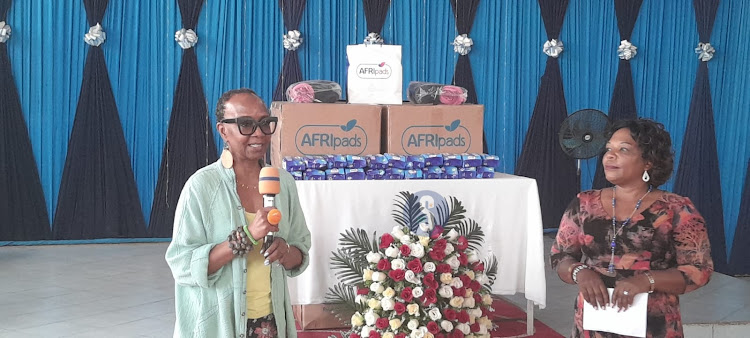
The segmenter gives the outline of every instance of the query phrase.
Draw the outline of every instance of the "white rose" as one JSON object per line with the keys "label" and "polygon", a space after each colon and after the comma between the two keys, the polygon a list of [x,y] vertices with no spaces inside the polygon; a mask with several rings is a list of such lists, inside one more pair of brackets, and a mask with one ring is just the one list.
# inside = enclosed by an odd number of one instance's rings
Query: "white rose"
{"label": "white rose", "polygon": [[394,297],[396,293],[394,289],[390,287],[387,288],[387,289],[383,291],[383,297],[388,298],[392,298]]}
{"label": "white rose", "polygon": [[453,297],[453,289],[448,285],[443,285],[438,291],[438,293],[442,298],[449,299]]}
{"label": "white rose", "polygon": [[449,304],[453,307],[457,308],[461,308],[463,304],[463,297],[453,297],[449,302]]}
{"label": "white rose", "polygon": [[466,298],[471,297],[473,297],[473,290],[469,288],[466,288],[465,291],[464,297]]}
{"label": "white rose", "polygon": [[391,262],[391,266],[392,270],[403,269],[404,269],[406,265],[404,260],[402,259],[395,259]]}
{"label": "white rose", "polygon": [[[370,309],[379,309],[380,307],[380,302],[378,299],[372,298],[370,299],[369,299],[367,304]],[[367,325],[372,325],[370,324],[369,324]]]}
{"label": "white rose", "polygon": [[420,331],[426,334],[428,331],[429,333],[429,331],[426,326],[421,326],[417,329]]}
{"label": "white rose", "polygon": [[408,330],[415,331],[419,327],[419,323],[416,319],[412,319],[408,322],[407,327],[410,329]]}
{"label": "white rose", "polygon": [[455,288],[459,288],[463,287],[463,284],[459,277],[454,277],[449,285]]}
{"label": "white rose", "polygon": [[482,315],[482,310],[479,308],[476,308],[469,310],[470,314],[476,318],[480,318]]}
{"label": "white rose", "polygon": [[440,279],[441,283],[445,284],[449,284],[452,282],[453,278],[454,277],[450,274],[452,273],[443,273],[441,274],[440,275]]}
{"label": "white rose", "polygon": [[424,332],[420,330],[415,330],[414,332],[413,330],[409,336],[411,338],[424,338]]}
{"label": "white rose", "polygon": [[421,287],[417,287],[413,289],[412,292],[413,297],[418,298],[422,296],[423,295],[423,291]]}
{"label": "white rose", "polygon": [[442,316],[440,310],[437,308],[433,308],[429,310],[428,315],[429,316],[431,320],[436,321],[442,318]]}
{"label": "white rose", "polygon": [[468,324],[464,323],[459,323],[461,324],[456,325],[456,329],[460,330],[462,332],[466,335],[470,333],[471,332],[470,327]]}
{"label": "white rose", "polygon": [[375,252],[369,252],[366,256],[366,260],[370,263],[376,264],[379,262],[382,257],[383,256],[379,253]]}
{"label": "white rose", "polygon": [[451,332],[453,329],[453,325],[450,321],[446,320],[442,320],[440,324],[442,329],[446,332]]}
{"label": "white rose", "polygon": [[417,315],[419,312],[419,305],[417,304],[413,304],[413,303],[406,306],[407,310],[410,315]]}
{"label": "white rose", "polygon": [[421,258],[423,257],[425,253],[424,248],[420,243],[413,243],[409,245],[411,251],[410,255],[417,258]]}
{"label": "white rose", "polygon": [[473,249],[472,249],[468,251],[467,255],[468,263],[474,263],[478,261],[479,261],[479,256],[477,251]]}
{"label": "white rose", "polygon": [[401,319],[397,318],[396,318],[389,320],[389,324],[392,330],[394,330],[394,331],[401,327],[402,323]]}
{"label": "white rose", "polygon": [[380,337],[385,338],[393,338],[396,336],[391,332],[387,332],[385,333]]}
{"label": "white rose", "polygon": [[446,262],[453,270],[458,269],[459,265],[460,267],[460,262],[456,256],[450,256],[446,261]]}
{"label": "white rose", "polygon": [[398,257],[400,250],[397,248],[393,247],[389,247],[385,249],[385,254],[387,257],[394,258]]}
{"label": "white rose", "polygon": [[364,317],[365,321],[368,326],[372,326],[375,325],[376,320],[380,318],[378,314],[373,311],[373,309],[369,309],[365,314]]}
{"label": "white rose", "polygon": [[362,326],[364,323],[364,317],[358,312],[356,312],[351,318],[351,322],[352,326],[357,327]]}
{"label": "white rose", "polygon": [[364,269],[363,272],[363,280],[366,281],[372,280],[372,277],[373,271],[369,269]]}
{"label": "white rose", "polygon": [[458,236],[458,233],[454,230],[456,229],[451,229],[447,234],[448,240],[452,242],[457,240]]}
{"label": "white rose", "polygon": [[386,274],[382,272],[376,271],[372,273],[372,280],[376,282],[381,282],[385,280],[386,278]]}
{"label": "white rose", "polygon": [[424,334],[424,338],[434,338],[434,335],[432,334],[428,331],[429,332],[425,332]]}
{"label": "white rose", "polygon": [[493,300],[491,296],[492,295],[486,294],[482,296],[482,303],[486,305],[491,305],[493,301]]}
{"label": "white rose", "polygon": [[477,273],[475,276],[475,280],[481,284],[479,285],[484,285],[488,283],[489,282],[489,278],[483,273]]}
{"label": "white rose", "polygon": [[394,226],[392,231],[391,234],[394,239],[399,239],[405,235],[401,227],[402,226]]}
{"label": "white rose", "polygon": [[464,274],[470,278],[468,279],[475,280],[475,273],[471,270],[466,270]]}
{"label": "white rose", "polygon": [[480,325],[483,325],[489,330],[493,325],[492,321],[486,316],[482,317],[479,320]]}
{"label": "white rose", "polygon": [[370,285],[370,290],[375,293],[377,294],[381,294],[384,290],[384,288],[382,284],[378,282],[375,282]]}
{"label": "white rose", "polygon": [[403,244],[407,244],[407,245],[412,243],[413,241],[413,240],[409,234],[404,234],[400,239],[400,240],[402,243]]}
{"label": "white rose", "polygon": [[384,311],[389,311],[394,309],[395,301],[391,298],[384,298],[380,301],[380,305]]}
{"label": "white rose", "polygon": [[405,273],[405,280],[410,283],[418,285],[421,285],[422,283],[421,281],[416,275],[413,271],[409,270],[408,269]]}
{"label": "white rose", "polygon": [[429,246],[429,244],[431,241],[430,237],[423,236],[419,236],[419,242],[422,246],[427,247]]}
{"label": "white rose", "polygon": [[455,250],[454,246],[450,243],[447,243],[446,247],[444,251],[446,255],[449,255],[455,251]]}
{"label": "white rose", "polygon": [[374,328],[375,327],[369,326],[364,326],[361,331],[361,337],[365,338],[369,337],[370,333]]}
{"label": "white rose", "polygon": [[465,299],[464,297],[463,307],[468,308],[474,308],[475,306],[475,301],[473,297],[466,297]]}
{"label": "white rose", "polygon": [[488,328],[480,323],[479,326],[479,331],[475,333],[479,335],[487,334],[488,333],[487,329]]}
{"label": "white rose", "polygon": [[426,263],[425,263],[423,268],[426,273],[436,272],[436,265],[432,262],[428,262]]}

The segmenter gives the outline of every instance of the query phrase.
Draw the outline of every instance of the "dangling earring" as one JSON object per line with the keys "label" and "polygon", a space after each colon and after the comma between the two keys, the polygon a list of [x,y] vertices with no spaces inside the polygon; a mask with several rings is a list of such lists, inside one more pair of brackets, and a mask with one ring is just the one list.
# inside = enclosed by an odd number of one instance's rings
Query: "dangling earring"
{"label": "dangling earring", "polygon": [[642,180],[645,182],[649,182],[650,180],[650,175],[649,175],[647,170],[644,170],[644,172],[642,176]]}
{"label": "dangling earring", "polygon": [[229,147],[228,143],[225,142],[224,148],[220,157],[221,159],[222,166],[227,169],[231,169],[233,166],[233,157],[230,151],[229,152]]}

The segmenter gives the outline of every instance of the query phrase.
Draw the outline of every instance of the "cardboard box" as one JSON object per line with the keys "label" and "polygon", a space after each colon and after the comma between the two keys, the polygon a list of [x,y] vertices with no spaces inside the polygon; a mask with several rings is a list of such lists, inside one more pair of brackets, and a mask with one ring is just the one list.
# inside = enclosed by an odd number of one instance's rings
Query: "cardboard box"
{"label": "cardboard box", "polygon": [[341,316],[342,320],[337,319],[334,314],[329,311],[336,308],[337,304],[309,304],[307,305],[293,305],[293,311],[295,319],[299,323],[302,330],[333,329],[347,329],[351,328],[350,319],[353,313],[342,313]]}
{"label": "cardboard box", "polygon": [[330,154],[353,155],[367,155],[380,153],[381,121],[382,106],[372,105],[337,103],[307,103],[271,102],[271,114],[279,118],[277,129],[273,135],[271,145],[271,162],[273,166],[280,167],[282,156],[326,155]]}
{"label": "cardboard box", "polygon": [[413,155],[431,153],[449,153],[453,154],[468,153],[481,153],[483,149],[483,105],[468,104],[464,105],[417,105],[409,103],[402,105],[388,105],[383,112],[383,122],[382,151],[402,155]]}

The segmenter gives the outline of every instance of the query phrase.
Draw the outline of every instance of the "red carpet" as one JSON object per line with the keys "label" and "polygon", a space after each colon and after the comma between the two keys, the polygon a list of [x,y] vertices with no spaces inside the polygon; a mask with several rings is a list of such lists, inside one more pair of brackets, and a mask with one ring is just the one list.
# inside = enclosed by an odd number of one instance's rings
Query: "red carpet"
{"label": "red carpet", "polygon": [[[494,312],[491,318],[498,327],[496,330],[491,332],[491,337],[531,337],[560,338],[564,337],[538,320],[534,321],[535,334],[531,336],[526,336],[526,313],[522,310],[513,304],[500,299],[496,299],[493,304]],[[340,338],[340,330],[299,330],[300,326],[297,324],[299,338],[327,338],[333,335]]]}

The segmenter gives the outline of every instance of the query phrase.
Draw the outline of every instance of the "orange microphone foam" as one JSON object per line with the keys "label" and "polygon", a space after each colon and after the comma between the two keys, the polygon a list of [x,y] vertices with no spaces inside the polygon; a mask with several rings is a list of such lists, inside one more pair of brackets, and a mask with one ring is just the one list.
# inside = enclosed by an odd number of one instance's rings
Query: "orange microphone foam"
{"label": "orange microphone foam", "polygon": [[280,193],[280,186],[279,173],[277,168],[269,167],[265,167],[260,170],[258,189],[261,195],[276,195]]}
{"label": "orange microphone foam", "polygon": [[280,211],[277,209],[273,209],[268,212],[267,217],[268,222],[273,225],[278,225],[281,220],[282,216]]}

